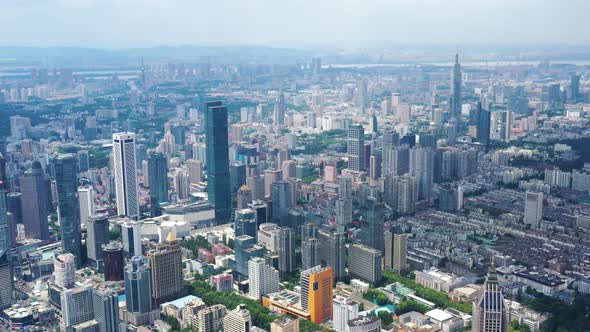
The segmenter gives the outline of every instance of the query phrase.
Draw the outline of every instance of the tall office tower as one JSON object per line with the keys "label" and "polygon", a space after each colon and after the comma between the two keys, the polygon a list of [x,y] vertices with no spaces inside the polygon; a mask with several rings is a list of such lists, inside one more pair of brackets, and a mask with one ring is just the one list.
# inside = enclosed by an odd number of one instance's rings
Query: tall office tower
{"label": "tall office tower", "polygon": [[255,242],[257,237],[258,225],[255,211],[251,209],[240,209],[235,211],[234,226],[234,232],[236,237],[243,235],[248,235],[254,238]]}
{"label": "tall office tower", "polygon": [[341,176],[343,177],[340,177],[339,189],[338,194],[339,192],[339,197],[344,198],[352,198],[353,189],[352,187],[353,183],[352,179],[353,178]]}
{"label": "tall office tower", "polygon": [[201,161],[193,159],[189,159],[187,162],[187,166],[189,174],[189,179],[191,184],[195,184],[199,183],[203,181],[203,164]]}
{"label": "tall office tower", "polygon": [[355,171],[363,171],[365,163],[364,160],[364,128],[360,125],[350,125],[347,131],[347,149],[348,165],[348,169]]}
{"label": "tall office tower", "polygon": [[362,237],[362,243],[381,252],[384,250],[384,204],[374,197],[368,197],[366,210],[364,212],[364,221],[361,227]]}
{"label": "tall office tower", "polygon": [[246,164],[236,161],[230,165],[230,188],[232,195],[236,193],[241,186],[246,184]]}
{"label": "tall office tower", "polygon": [[297,266],[295,251],[295,233],[293,229],[288,227],[282,227],[279,232],[278,241],[279,242],[278,251],[279,258],[278,260],[279,266],[278,264],[280,274],[284,277],[289,275],[295,271]]}
{"label": "tall office tower", "polygon": [[347,332],[380,332],[382,323],[379,317],[370,316],[362,316],[355,319],[350,320],[347,324]]}
{"label": "tall office tower", "polygon": [[123,250],[121,242],[115,241],[110,241],[110,242],[102,246],[103,257],[104,267],[104,277],[105,281],[119,281],[124,280],[124,263]]}
{"label": "tall office tower", "polygon": [[281,181],[273,182],[271,189],[272,213],[272,221],[282,226],[288,226],[288,216],[289,210],[293,207],[292,190],[292,185],[290,181]]}
{"label": "tall office tower", "polygon": [[491,114],[488,110],[483,109],[480,102],[478,105],[476,112],[477,116],[477,124],[476,137],[477,141],[485,146],[485,152],[487,153],[489,149],[490,136],[491,120]]}
{"label": "tall office tower", "polygon": [[265,259],[260,257],[256,257],[249,260],[248,265],[249,289],[249,296],[254,299],[260,300],[262,296],[270,293],[279,292],[279,272],[274,268],[266,264]]}
{"label": "tall office tower", "polygon": [[94,319],[93,296],[93,288],[90,286],[85,286],[76,288],[63,290],[61,294],[61,313],[62,313],[60,325],[61,327],[61,331],[70,332],[75,332],[76,330],[73,326],[90,320]]}
{"label": "tall office tower", "polygon": [[543,215],[543,192],[533,192],[527,191],[525,195],[525,204],[524,219],[524,223],[532,226],[533,227],[538,228],[542,219]]}
{"label": "tall office tower", "polygon": [[457,140],[457,122],[458,121],[453,118],[451,118],[447,124],[445,124],[446,131],[447,137],[447,145],[449,146],[453,146],[456,144]]}
{"label": "tall office tower", "polygon": [[250,313],[246,308],[246,304],[239,304],[235,309],[227,313],[223,320],[223,330],[226,332],[250,332],[252,326],[252,319]]}
{"label": "tall office tower", "polygon": [[[18,192],[11,192],[6,194],[7,205],[7,209],[13,216],[15,224],[23,224],[23,217],[22,198],[22,194]],[[26,207],[29,208],[31,207]]]}
{"label": "tall office tower", "polygon": [[143,256],[142,244],[141,239],[141,224],[135,221],[125,221],[121,226],[122,235],[123,251],[126,257],[130,258],[136,256]]}
{"label": "tall office tower", "polygon": [[65,253],[57,256],[53,259],[54,269],[54,283],[59,286],[63,288],[70,288],[74,286],[76,279],[76,264],[74,255],[70,253]]}
{"label": "tall office tower", "polygon": [[148,166],[149,189],[150,197],[150,204],[157,206],[163,203],[169,202],[168,191],[169,191],[168,172],[168,165],[166,157],[161,153],[153,151],[150,151],[147,158]]}
{"label": "tall office tower", "polygon": [[492,263],[484,283],[484,290],[477,301],[473,301],[472,326],[472,332],[504,332],[508,331],[508,325],[509,317],[507,308],[503,296],[499,287],[499,282],[496,273],[495,267],[492,258]]}
{"label": "tall office tower", "polygon": [[118,294],[114,291],[109,289],[107,285],[100,285],[103,286],[93,291],[93,303],[94,319],[99,323],[99,330],[96,332],[114,332],[119,330],[119,317]]}
{"label": "tall office tower", "polygon": [[349,275],[353,278],[357,278],[373,284],[378,284],[381,282],[382,274],[382,265],[381,263],[382,255],[381,251],[375,249],[361,244],[352,244],[349,248]]}
{"label": "tall office tower", "polygon": [[[251,176],[247,177],[247,181],[246,184],[250,189],[252,193],[252,199],[255,200],[261,200],[265,199],[265,179],[257,175],[253,176]],[[270,194],[270,186],[269,188],[269,196]]]}
{"label": "tall office tower", "polygon": [[205,126],[207,170],[207,186],[208,198],[215,208],[215,218],[218,223],[226,223],[230,221],[231,207],[231,196],[230,185],[229,162],[228,131],[228,117],[227,108],[219,101],[206,103]]}
{"label": "tall office tower", "polygon": [[198,331],[220,331],[224,330],[223,324],[225,320],[223,320],[226,315],[226,307],[220,304],[216,304],[199,310],[197,314],[196,325]]}
{"label": "tall office tower", "polygon": [[123,215],[135,220],[139,220],[139,207],[138,188],[136,166],[136,158],[135,137],[135,133],[115,133],[113,136],[113,163],[115,180],[117,211],[118,215]]}
{"label": "tall office tower", "polygon": [[0,250],[0,309],[4,309],[8,308],[12,305],[13,301],[14,284],[11,263],[8,252]]}
{"label": "tall office tower", "polygon": [[280,181],[283,179],[283,175],[282,170],[274,169],[266,169],[268,170],[264,170],[264,196],[269,196],[271,195],[272,185],[274,182]]}
{"label": "tall office tower", "polygon": [[278,319],[277,319],[271,323],[271,328],[270,332],[299,332],[300,330],[299,326],[301,322],[296,318],[282,317]]}
{"label": "tall office tower", "polygon": [[303,310],[310,314],[310,321],[316,324],[320,324],[332,318],[333,309],[332,305],[333,293],[333,280],[334,278],[332,268],[328,267],[324,268],[320,266],[302,271],[300,276],[301,298],[301,305]]}
{"label": "tall office tower", "polygon": [[0,251],[9,252],[13,245],[13,241],[11,229],[9,221],[6,192],[2,182],[0,182]]}
{"label": "tall office tower", "polygon": [[273,114],[273,123],[276,125],[284,125],[285,123],[285,114],[286,110],[285,97],[283,93],[281,93],[275,101],[274,105]]}
{"label": "tall office tower", "polygon": [[506,142],[510,142],[511,140],[512,124],[512,112],[509,110],[502,112],[501,117],[500,135],[500,139]]}
{"label": "tall office tower", "polygon": [[87,223],[87,239],[86,243],[87,255],[90,266],[97,271],[102,272],[104,267],[103,262],[103,253],[102,246],[108,243],[110,235],[109,232],[109,221],[107,216],[96,216],[88,218]]}
{"label": "tall office tower", "polygon": [[157,245],[156,249],[149,252],[147,258],[150,263],[152,282],[152,296],[155,303],[159,305],[165,301],[174,299],[183,289],[182,256],[182,252],[179,246],[179,242],[176,237],[174,231],[170,231],[165,242]]}
{"label": "tall office tower", "polygon": [[253,237],[247,235],[243,235],[235,238],[234,243],[234,248],[236,263],[236,271],[242,275],[246,276],[248,273],[248,261],[255,257],[263,257],[263,248],[256,245]]}
{"label": "tall office tower", "polygon": [[348,321],[358,318],[359,311],[359,307],[358,303],[347,297],[340,295],[336,295],[333,300],[333,329],[338,332],[347,332],[347,325]]}
{"label": "tall office tower", "polygon": [[562,103],[562,99],[561,88],[559,83],[555,83],[557,84],[550,84],[547,88],[547,101],[548,101],[550,105],[548,106],[553,107],[557,106]]}
{"label": "tall office tower", "polygon": [[385,269],[394,271],[395,273],[400,274],[407,270],[407,239],[408,235],[403,232],[399,226],[385,231],[385,238],[384,265]]}
{"label": "tall office tower", "polygon": [[364,111],[364,110],[368,105],[368,94],[367,83],[365,80],[361,79],[357,81],[356,88],[356,105]]}
{"label": "tall office tower", "polygon": [[578,101],[580,98],[580,75],[574,74],[571,77],[571,99],[574,101]]}
{"label": "tall office tower", "polygon": [[352,198],[338,198],[336,201],[335,211],[336,213],[336,230],[341,233],[344,233],[348,224],[352,223]]}
{"label": "tall office tower", "polygon": [[415,147],[410,150],[410,171],[416,178],[418,182],[418,199],[423,200],[429,200],[432,196],[432,189],[434,185],[434,151],[428,147]]}
{"label": "tall office tower", "polygon": [[320,258],[322,266],[327,266],[332,268],[335,280],[343,280],[346,276],[345,270],[346,264],[346,237],[344,233],[339,233],[334,231],[318,230],[318,240],[320,244]]}
{"label": "tall office tower", "polygon": [[21,196],[22,206],[27,207],[22,210],[22,216],[26,234],[28,238],[35,238],[45,241],[49,241],[49,235],[48,218],[50,206],[50,181],[48,177],[44,172],[39,161],[34,161],[30,169],[20,179]]}
{"label": "tall office tower", "polygon": [[78,187],[78,192],[80,215],[80,219],[81,225],[86,226],[88,218],[94,216],[95,212],[94,199],[95,193],[93,187],[89,185],[85,186]]}
{"label": "tall office tower", "polygon": [[458,60],[458,53],[455,57],[455,61],[451,78],[451,92],[451,119],[455,119],[458,123],[460,121],[462,104],[461,92],[462,82],[461,67]]}
{"label": "tall office tower", "polygon": [[87,150],[81,150],[77,152],[78,156],[78,161],[79,171],[80,173],[87,172],[90,168],[89,155]]}
{"label": "tall office tower", "polygon": [[248,186],[246,185],[242,185],[239,189],[237,193],[237,209],[246,209],[250,203],[252,203],[253,199],[252,192]]}
{"label": "tall office tower", "polygon": [[144,257],[134,256],[128,263],[125,269],[126,311],[136,314],[144,314],[149,313],[152,309],[152,300],[151,295],[152,291],[150,267],[148,262]]}
{"label": "tall office tower", "polygon": [[259,225],[268,221],[267,214],[267,203],[261,200],[255,200],[248,204],[248,208],[254,210],[256,214],[256,217],[257,225]]}
{"label": "tall office tower", "polygon": [[297,162],[293,160],[286,160],[282,162],[281,167],[282,172],[285,179],[294,178],[296,177],[296,172]]}
{"label": "tall office tower", "polygon": [[80,221],[79,204],[77,195],[78,183],[78,171],[77,158],[72,154],[64,154],[56,157],[53,161],[58,200],[58,219],[60,226],[62,247],[64,251],[74,254],[76,258],[77,266],[81,266],[81,238]]}

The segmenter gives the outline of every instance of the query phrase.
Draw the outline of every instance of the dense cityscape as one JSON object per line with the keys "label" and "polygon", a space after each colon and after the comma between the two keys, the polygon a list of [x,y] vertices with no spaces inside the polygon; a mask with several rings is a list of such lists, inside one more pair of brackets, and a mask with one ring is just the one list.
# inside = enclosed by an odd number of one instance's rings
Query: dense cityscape
{"label": "dense cityscape", "polygon": [[590,331],[590,60],[590,52],[557,49],[505,50],[422,50],[338,51],[241,46],[126,49],[115,50],[0,47],[0,331],[120,332],[125,331],[199,332],[312,331],[363,332],[505,332]]}

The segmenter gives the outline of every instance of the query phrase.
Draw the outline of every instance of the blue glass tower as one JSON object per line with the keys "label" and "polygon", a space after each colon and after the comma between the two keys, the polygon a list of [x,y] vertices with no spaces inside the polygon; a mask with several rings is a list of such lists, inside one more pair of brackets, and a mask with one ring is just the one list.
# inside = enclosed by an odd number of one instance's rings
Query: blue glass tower
{"label": "blue glass tower", "polygon": [[207,189],[209,200],[215,207],[215,218],[218,223],[226,223],[230,221],[231,209],[231,196],[230,185],[229,162],[228,133],[228,117],[227,108],[223,106],[221,101],[206,102],[205,121],[206,151],[207,183]]}

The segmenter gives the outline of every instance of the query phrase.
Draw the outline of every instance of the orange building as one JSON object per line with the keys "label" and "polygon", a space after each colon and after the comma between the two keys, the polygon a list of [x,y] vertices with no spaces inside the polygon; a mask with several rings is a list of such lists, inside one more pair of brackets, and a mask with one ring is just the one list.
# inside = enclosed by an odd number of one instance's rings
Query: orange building
{"label": "orange building", "polygon": [[320,324],[332,318],[333,310],[332,302],[333,296],[333,271],[331,267],[322,268],[320,265],[304,271],[300,275],[301,299],[301,306],[303,310],[309,313],[311,321],[316,324]]}

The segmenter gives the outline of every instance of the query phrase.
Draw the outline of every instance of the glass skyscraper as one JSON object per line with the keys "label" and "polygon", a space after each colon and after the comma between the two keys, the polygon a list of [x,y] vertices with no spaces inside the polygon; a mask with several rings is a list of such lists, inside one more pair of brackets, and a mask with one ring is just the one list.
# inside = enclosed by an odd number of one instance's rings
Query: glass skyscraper
{"label": "glass skyscraper", "polygon": [[227,108],[223,106],[221,101],[215,101],[206,103],[205,120],[206,148],[207,182],[208,199],[215,206],[215,218],[218,223],[226,223],[230,221],[231,209],[230,177],[229,170],[228,126],[227,122],[228,118]]}
{"label": "glass skyscraper", "polygon": [[152,211],[158,211],[160,210],[155,208],[162,203],[168,202],[168,167],[166,158],[163,153],[151,152],[148,156],[148,171],[150,195],[150,204],[152,204]]}
{"label": "glass skyscraper", "polygon": [[78,182],[78,167],[76,155],[70,154],[62,154],[53,159],[58,198],[58,218],[60,226],[62,247],[65,252],[72,253],[76,258],[77,265],[80,266],[81,262],[81,237],[80,222],[79,205],[77,196]]}

